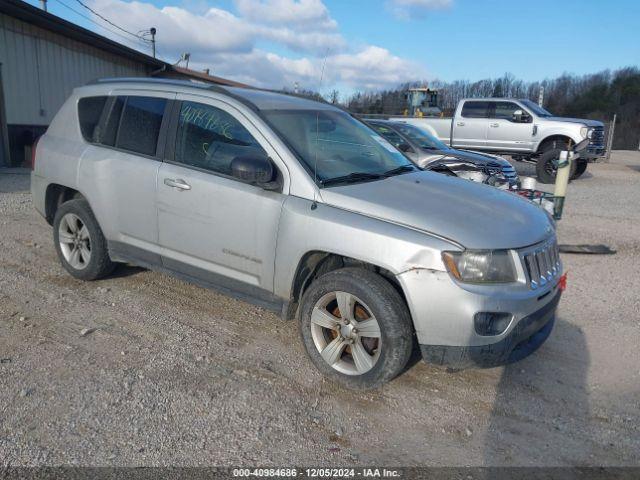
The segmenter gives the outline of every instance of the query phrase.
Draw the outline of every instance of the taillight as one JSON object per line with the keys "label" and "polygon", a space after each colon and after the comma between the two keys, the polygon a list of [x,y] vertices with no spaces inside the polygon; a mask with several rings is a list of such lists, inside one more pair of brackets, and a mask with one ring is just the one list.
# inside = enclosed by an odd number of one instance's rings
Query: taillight
{"label": "taillight", "polygon": [[37,137],[32,145],[31,154],[31,161],[29,166],[33,171],[35,168],[36,152],[38,143],[41,137],[42,136],[38,137]]}

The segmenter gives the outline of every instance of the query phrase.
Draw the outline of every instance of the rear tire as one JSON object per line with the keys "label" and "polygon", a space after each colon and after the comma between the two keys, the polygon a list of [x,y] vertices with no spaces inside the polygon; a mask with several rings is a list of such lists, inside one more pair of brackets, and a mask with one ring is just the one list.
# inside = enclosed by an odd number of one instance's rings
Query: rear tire
{"label": "rear tire", "polygon": [[[364,390],[378,388],[401,373],[411,356],[413,344],[413,328],[410,315],[404,300],[389,282],[374,272],[358,268],[345,268],[324,274],[314,281],[303,296],[299,316],[301,337],[308,355],[315,366],[323,375],[350,389]],[[339,304],[346,305],[342,311]],[[332,348],[336,354],[331,354]]]}
{"label": "rear tire", "polygon": [[[536,174],[539,182],[545,184],[551,184],[555,183],[557,171],[557,161],[562,150],[557,148],[550,148],[543,152],[538,159],[536,165]],[[572,162],[570,176],[568,178],[573,179],[576,169],[576,162]]]}
{"label": "rear tire", "polygon": [[65,202],[58,209],[54,217],[53,228],[54,243],[56,251],[63,266],[73,277],[83,280],[95,280],[107,276],[113,271],[115,264],[110,259],[106,240],[94,215],[87,201],[80,198]]}

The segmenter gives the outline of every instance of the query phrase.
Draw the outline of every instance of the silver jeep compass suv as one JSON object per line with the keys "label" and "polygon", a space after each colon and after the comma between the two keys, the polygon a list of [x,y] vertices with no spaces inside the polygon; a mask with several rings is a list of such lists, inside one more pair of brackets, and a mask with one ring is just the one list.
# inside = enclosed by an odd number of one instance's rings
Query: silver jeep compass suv
{"label": "silver jeep compass suv", "polygon": [[392,379],[406,367],[414,348],[419,348],[425,361],[459,368],[493,366],[515,361],[536,349],[550,335],[560,294],[561,267],[553,224],[544,211],[525,200],[492,187],[417,169],[387,141],[345,112],[330,105],[266,91],[146,79],[114,79],[75,89],[37,145],[31,188],[35,207],[53,227],[54,244],[63,265],[76,279],[93,280],[109,275],[117,262],[127,262],[169,273],[280,312],[285,319],[298,318],[302,340],[312,362],[324,374],[350,388],[374,388]]}

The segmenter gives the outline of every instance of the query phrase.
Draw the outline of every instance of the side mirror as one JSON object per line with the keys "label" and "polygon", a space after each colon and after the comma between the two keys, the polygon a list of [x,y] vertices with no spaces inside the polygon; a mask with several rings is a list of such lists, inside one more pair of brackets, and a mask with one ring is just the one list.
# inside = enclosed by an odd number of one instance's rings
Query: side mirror
{"label": "side mirror", "polygon": [[527,123],[529,122],[531,117],[521,109],[518,109],[513,112],[512,116],[512,120],[517,123]]}
{"label": "side mirror", "polygon": [[413,152],[413,148],[408,144],[406,143],[402,143],[398,145],[398,149],[403,152],[406,153],[408,153]]}
{"label": "side mirror", "polygon": [[231,163],[232,176],[243,182],[250,184],[259,186],[266,189],[273,189],[271,184],[278,184],[272,181],[274,176],[274,168],[269,158],[260,156],[238,156],[233,159]]}

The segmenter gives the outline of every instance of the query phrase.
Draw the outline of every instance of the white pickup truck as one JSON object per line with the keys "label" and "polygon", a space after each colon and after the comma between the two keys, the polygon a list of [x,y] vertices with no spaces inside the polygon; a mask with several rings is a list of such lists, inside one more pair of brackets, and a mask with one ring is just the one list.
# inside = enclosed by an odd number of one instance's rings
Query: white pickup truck
{"label": "white pickup truck", "polygon": [[536,169],[539,182],[552,184],[555,180],[556,162],[560,151],[578,143],[586,138],[590,138],[589,146],[578,161],[573,167],[572,178],[577,178],[586,171],[588,162],[604,155],[605,151],[604,126],[602,122],[593,120],[556,117],[530,100],[502,98],[486,98],[481,99],[464,99],[459,102],[453,118],[405,117],[395,117],[394,120],[413,124],[427,131],[454,148],[485,151],[510,155],[517,160],[528,160],[536,162]]}

